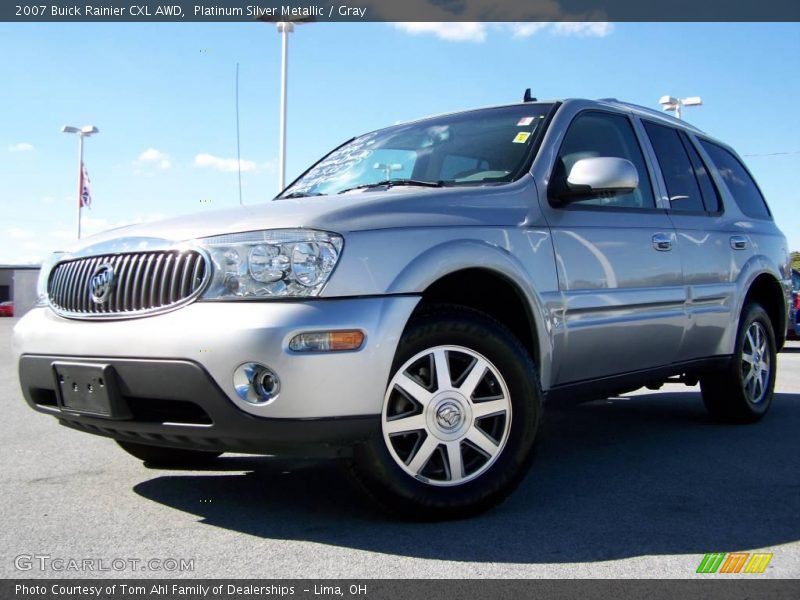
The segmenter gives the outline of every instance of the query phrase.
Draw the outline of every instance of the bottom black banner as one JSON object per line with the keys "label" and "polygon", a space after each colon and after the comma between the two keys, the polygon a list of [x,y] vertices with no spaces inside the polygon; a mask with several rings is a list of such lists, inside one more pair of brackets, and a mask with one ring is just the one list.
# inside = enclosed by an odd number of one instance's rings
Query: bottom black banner
{"label": "bottom black banner", "polygon": [[371,600],[430,600],[439,599],[448,600],[540,598],[555,599],[607,599],[621,600],[629,598],[653,600],[678,598],[683,599],[734,600],[794,600],[800,596],[800,582],[793,580],[754,580],[728,579],[711,581],[701,580],[411,580],[262,580],[255,579],[227,580],[166,579],[148,580],[79,579],[54,580],[13,579],[0,581],[0,597],[4,600],[85,600],[91,598],[101,600],[190,600],[207,599],[250,600],[269,598],[283,598],[324,600],[364,598]]}

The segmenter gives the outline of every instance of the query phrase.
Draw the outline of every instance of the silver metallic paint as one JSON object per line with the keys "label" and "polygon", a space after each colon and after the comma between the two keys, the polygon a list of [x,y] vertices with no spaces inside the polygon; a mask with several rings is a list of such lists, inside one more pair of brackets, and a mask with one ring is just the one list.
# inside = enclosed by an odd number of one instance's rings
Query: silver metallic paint
{"label": "silver metallic paint", "polygon": [[[744,296],[754,279],[765,272],[790,289],[787,243],[774,222],[742,216],[717,172],[709,169],[723,195],[724,213],[710,216],[668,214],[669,198],[654,155],[641,123],[642,118],[682,127],[686,125],[657,113],[612,101],[566,100],[555,115],[529,173],[513,183],[495,186],[434,189],[398,188],[271,202],[198,214],[115,230],[85,240],[73,255],[152,248],[191,243],[196,238],[261,229],[306,227],[341,233],[346,240],[340,261],[317,301],[197,302],[171,313],[129,321],[90,322],[65,319],[39,307],[21,320],[15,331],[15,352],[91,356],[189,358],[205,366],[233,402],[250,413],[273,417],[316,417],[379,413],[397,342],[422,292],[442,276],[475,266],[492,271],[514,284],[527,303],[534,322],[542,388],[699,357],[731,354]],[[551,206],[546,193],[555,158],[568,125],[583,110],[602,110],[629,116],[642,147],[658,207],[650,211],[617,211]],[[231,376],[238,365],[251,360],[265,363],[279,372],[284,387],[278,400],[264,407],[243,406],[233,390]],[[368,334],[364,348],[356,353],[300,355],[287,353],[288,340],[299,332],[358,327]],[[667,236],[673,243],[669,251],[657,251],[652,244],[655,235]],[[746,250],[730,250],[729,237],[743,235],[750,241]],[[688,126],[685,130],[693,141],[700,132]],[[711,164],[700,145],[698,153]]]}

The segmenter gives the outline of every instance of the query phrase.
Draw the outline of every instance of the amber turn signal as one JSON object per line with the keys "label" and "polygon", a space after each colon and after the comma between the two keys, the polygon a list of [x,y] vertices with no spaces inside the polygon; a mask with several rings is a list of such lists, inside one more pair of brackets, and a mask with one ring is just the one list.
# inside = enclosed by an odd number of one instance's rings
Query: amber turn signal
{"label": "amber turn signal", "polygon": [[365,337],[363,332],[358,330],[348,330],[344,331],[316,332],[301,333],[297,335],[290,341],[289,346],[290,350],[297,352],[320,352],[343,351],[351,351],[358,350],[362,345]]}

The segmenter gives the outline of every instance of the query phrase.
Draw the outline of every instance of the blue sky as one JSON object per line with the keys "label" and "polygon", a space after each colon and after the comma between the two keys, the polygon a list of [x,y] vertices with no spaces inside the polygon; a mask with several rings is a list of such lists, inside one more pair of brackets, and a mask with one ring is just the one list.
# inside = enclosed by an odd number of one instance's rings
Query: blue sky
{"label": "blue sky", "polygon": [[[273,26],[257,23],[221,24],[4,24],[0,24],[1,78],[0,178],[0,263],[35,261],[75,237],[77,139],[59,132],[61,125],[97,125],[101,133],[87,141],[85,161],[92,181],[93,208],[84,212],[84,231],[90,233],[127,223],[238,204],[234,91],[235,63],[240,62],[240,115],[244,203],[266,201],[276,193],[280,38]],[[330,149],[353,135],[400,121],[453,110],[517,101],[527,86],[540,98],[579,97],[615,97],[656,108],[660,95],[702,96],[705,106],[686,110],[686,119],[737,148],[755,174],[793,250],[800,250],[799,192],[795,180],[800,170],[800,80],[797,65],[800,48],[800,24],[566,24],[562,26],[470,24],[316,24],[300,26],[291,38],[288,180]]]}

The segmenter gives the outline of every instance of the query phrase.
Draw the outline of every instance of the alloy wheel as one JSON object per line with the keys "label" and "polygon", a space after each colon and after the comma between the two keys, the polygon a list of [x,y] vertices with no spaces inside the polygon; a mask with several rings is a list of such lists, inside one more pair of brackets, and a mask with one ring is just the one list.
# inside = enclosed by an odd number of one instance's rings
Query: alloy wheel
{"label": "alloy wheel", "polygon": [[394,375],[387,389],[382,416],[382,428],[385,444],[396,464],[409,475],[427,484],[438,486],[453,486],[463,484],[478,477],[493,465],[504,449],[510,430],[512,411],[508,388],[499,370],[485,357],[470,349],[458,346],[437,346],[418,353],[401,366]]}
{"label": "alloy wheel", "polygon": [[743,389],[751,403],[758,404],[764,399],[768,386],[770,374],[770,357],[766,331],[760,322],[754,321],[750,325],[746,333],[742,349],[741,373]]}

